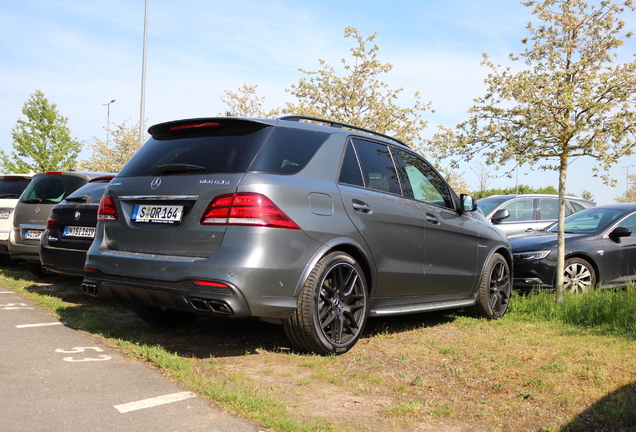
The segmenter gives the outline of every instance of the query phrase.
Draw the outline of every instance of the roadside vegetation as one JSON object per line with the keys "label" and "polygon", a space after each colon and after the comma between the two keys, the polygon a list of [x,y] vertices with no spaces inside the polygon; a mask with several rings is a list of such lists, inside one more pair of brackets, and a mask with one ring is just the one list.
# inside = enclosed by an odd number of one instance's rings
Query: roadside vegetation
{"label": "roadside vegetation", "polygon": [[167,376],[181,381],[201,396],[209,398],[229,412],[256,421],[266,429],[294,432],[315,431],[590,431],[636,431],[636,289],[595,291],[583,296],[564,296],[563,304],[557,304],[551,292],[514,296],[509,313],[498,321],[477,320],[455,312],[425,314],[369,320],[364,336],[352,351],[344,355],[324,357],[291,352],[279,326],[251,320],[231,320],[219,318],[198,318],[193,325],[168,330],[152,328],[137,318],[126,305],[89,298],[80,293],[78,278],[33,279],[25,265],[0,267],[0,284],[12,289],[50,311],[73,328],[87,332],[136,359],[155,365]]}

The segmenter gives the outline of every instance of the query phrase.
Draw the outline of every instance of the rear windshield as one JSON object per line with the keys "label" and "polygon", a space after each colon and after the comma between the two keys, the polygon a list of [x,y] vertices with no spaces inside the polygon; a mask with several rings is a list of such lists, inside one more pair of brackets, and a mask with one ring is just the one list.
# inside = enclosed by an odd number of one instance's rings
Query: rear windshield
{"label": "rear windshield", "polygon": [[107,185],[108,185],[108,182],[96,182],[94,183],[89,183],[81,187],[66,197],[66,201],[78,201],[84,203],[99,203]]}
{"label": "rear windshield", "polygon": [[0,180],[0,198],[13,198],[17,199],[28,185],[32,179],[26,178],[5,178]]}
{"label": "rear windshield", "polygon": [[20,202],[32,203],[53,204],[58,203],[75,190],[87,183],[86,178],[69,175],[42,175],[34,178],[29,184],[20,198]]}
{"label": "rear windshield", "polygon": [[118,177],[152,176],[190,174],[244,173],[250,171],[284,174],[292,174],[301,170],[313,156],[329,135],[311,131],[270,126],[252,122],[241,122],[234,120],[231,128],[226,126],[227,121],[220,121],[221,126],[179,129],[179,125],[172,127],[176,130],[165,132],[165,126],[153,135],[120,171]]}

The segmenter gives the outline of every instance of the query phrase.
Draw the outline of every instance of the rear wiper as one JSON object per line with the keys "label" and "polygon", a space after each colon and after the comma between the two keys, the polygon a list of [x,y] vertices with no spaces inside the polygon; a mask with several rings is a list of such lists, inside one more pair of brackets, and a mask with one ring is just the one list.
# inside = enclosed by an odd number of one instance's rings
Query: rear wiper
{"label": "rear wiper", "polygon": [[1,196],[0,194],[0,198],[19,198],[20,195],[18,194],[2,194]]}
{"label": "rear wiper", "polygon": [[88,202],[90,199],[90,197],[86,195],[83,196],[71,197],[66,198],[65,200],[68,202]]}
{"label": "rear wiper", "polygon": [[164,174],[173,173],[182,173],[191,172],[204,171],[207,169],[203,166],[191,164],[163,164],[156,167]]}
{"label": "rear wiper", "polygon": [[32,199],[27,199],[22,202],[26,203],[38,203],[42,202],[42,199],[40,198],[30,198]]}

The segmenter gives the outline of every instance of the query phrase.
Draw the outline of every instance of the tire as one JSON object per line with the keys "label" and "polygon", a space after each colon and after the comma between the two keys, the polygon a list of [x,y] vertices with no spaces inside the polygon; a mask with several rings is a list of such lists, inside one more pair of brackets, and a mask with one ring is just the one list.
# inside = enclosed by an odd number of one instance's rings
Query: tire
{"label": "tire", "polygon": [[564,290],[576,294],[584,294],[595,287],[597,278],[596,273],[591,263],[584,259],[576,257],[565,259],[563,280]]}
{"label": "tire", "polygon": [[345,253],[333,252],[322,258],[314,268],[302,289],[298,301],[298,306],[293,316],[282,322],[286,336],[295,348],[303,352],[311,352],[324,355],[345,353],[354,346],[361,335],[366,321],[367,309],[367,283],[362,269],[352,257]]}
{"label": "tire", "polygon": [[179,326],[189,324],[196,318],[196,315],[183,311],[163,308],[156,306],[147,305],[137,300],[131,299],[131,305],[134,312],[144,321],[156,327],[170,328]]}
{"label": "tire", "polygon": [[482,318],[493,319],[498,319],[506,313],[512,293],[512,284],[510,268],[504,257],[500,253],[495,253],[490,259],[481,278],[480,284],[477,293],[477,299],[476,304],[469,309],[471,315]]}

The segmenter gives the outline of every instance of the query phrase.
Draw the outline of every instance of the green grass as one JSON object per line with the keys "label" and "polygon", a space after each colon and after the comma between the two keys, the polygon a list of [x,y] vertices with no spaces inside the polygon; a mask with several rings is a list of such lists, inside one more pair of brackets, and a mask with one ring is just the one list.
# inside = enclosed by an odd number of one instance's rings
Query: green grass
{"label": "green grass", "polygon": [[636,289],[633,285],[626,288],[607,290],[594,290],[584,295],[564,293],[562,304],[556,302],[554,293],[546,292],[539,292],[526,295],[517,295],[511,303],[509,314],[514,317],[535,321],[544,321],[557,322],[583,329],[607,336],[623,337],[636,339]]}

